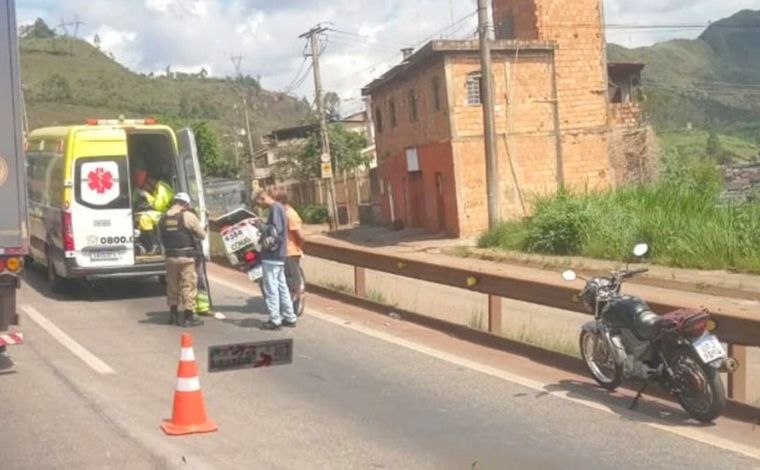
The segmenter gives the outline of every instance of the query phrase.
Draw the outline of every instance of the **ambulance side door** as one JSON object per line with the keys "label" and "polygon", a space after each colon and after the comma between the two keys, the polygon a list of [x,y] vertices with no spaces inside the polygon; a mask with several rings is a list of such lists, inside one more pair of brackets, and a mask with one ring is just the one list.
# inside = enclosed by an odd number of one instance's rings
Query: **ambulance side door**
{"label": "ambulance side door", "polygon": [[[191,129],[184,128],[176,132],[178,148],[178,157],[177,166],[179,173],[179,191],[187,192],[191,196],[193,207],[198,213],[203,227],[208,231],[208,214],[206,204],[199,158],[194,135]],[[210,259],[210,252],[209,237],[207,233],[207,237],[203,240],[202,245],[203,254],[206,259]]]}

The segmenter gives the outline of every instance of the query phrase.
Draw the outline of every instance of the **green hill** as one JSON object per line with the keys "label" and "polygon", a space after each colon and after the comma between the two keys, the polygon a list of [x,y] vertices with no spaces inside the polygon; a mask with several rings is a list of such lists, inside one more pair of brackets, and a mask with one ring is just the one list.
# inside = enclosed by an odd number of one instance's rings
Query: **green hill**
{"label": "green hill", "polygon": [[696,40],[673,40],[647,47],[628,49],[611,43],[608,48],[609,61],[640,61],[646,64],[642,77],[642,83],[645,93],[645,108],[650,119],[660,129],[684,128],[689,122],[697,127],[718,129],[726,133],[743,137],[755,141],[756,136],[760,135],[760,46],[760,11],[744,10],[730,17],[713,23]]}
{"label": "green hill", "polygon": [[243,96],[247,98],[254,142],[258,145],[260,136],[276,128],[296,125],[312,121],[313,117],[309,104],[290,96],[263,90],[255,78],[224,79],[207,77],[201,70],[196,74],[173,73],[169,76],[153,76],[132,72],[87,42],[69,38],[56,37],[52,38],[23,38],[20,42],[22,79],[30,128],[59,124],[83,123],[87,118],[115,118],[122,114],[128,117],[153,116],[172,124],[191,123],[206,119],[217,135],[225,158],[232,160],[234,128],[243,128],[241,105]]}

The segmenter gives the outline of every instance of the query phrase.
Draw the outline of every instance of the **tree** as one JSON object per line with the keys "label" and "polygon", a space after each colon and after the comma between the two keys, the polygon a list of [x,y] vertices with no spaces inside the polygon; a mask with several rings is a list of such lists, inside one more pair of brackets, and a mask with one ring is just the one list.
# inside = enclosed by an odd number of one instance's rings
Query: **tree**
{"label": "tree", "polygon": [[199,75],[200,78],[204,79],[208,76],[208,72],[206,68],[205,67],[200,70]]}
{"label": "tree", "polygon": [[324,107],[328,120],[332,121],[339,120],[340,118],[341,99],[337,93],[331,91],[324,94]]}
{"label": "tree", "polygon": [[54,74],[50,77],[41,83],[41,95],[44,100],[57,102],[59,103],[67,100],[71,98],[71,88],[67,79],[59,74]]}
{"label": "tree", "polygon": [[22,26],[20,29],[20,36],[23,38],[34,38],[41,39],[57,37],[55,31],[48,26],[42,18],[37,18],[33,24],[31,25]]}
{"label": "tree", "polygon": [[217,137],[209,127],[207,121],[201,121],[191,125],[195,136],[196,144],[203,172],[203,174],[211,176],[220,176],[225,177],[229,175],[231,169],[229,163],[222,157]]}
{"label": "tree", "polygon": [[714,130],[709,133],[706,145],[706,150],[707,156],[714,159],[718,163],[722,165],[728,165],[732,163],[733,158],[730,152],[726,151],[723,147],[718,135]]}
{"label": "tree", "polygon": [[95,45],[96,49],[100,50],[101,42],[101,40],[98,34],[95,34],[93,38],[93,44]]}
{"label": "tree", "polygon": [[[314,131],[305,141],[298,143],[293,143],[281,150],[280,156],[283,162],[277,170],[278,176],[283,178],[292,177],[304,181],[320,177],[320,165],[321,145],[318,131]],[[332,123],[328,127],[331,154],[336,165],[335,172],[349,171],[361,166],[369,164],[370,158],[361,151],[366,148],[368,144],[366,137],[362,134],[350,131],[340,124]]]}

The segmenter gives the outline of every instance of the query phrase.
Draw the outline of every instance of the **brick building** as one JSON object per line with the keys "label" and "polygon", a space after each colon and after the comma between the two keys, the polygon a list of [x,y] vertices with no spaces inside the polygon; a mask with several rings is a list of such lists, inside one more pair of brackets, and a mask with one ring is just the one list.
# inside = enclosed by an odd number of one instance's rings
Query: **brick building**
{"label": "brick building", "polygon": [[[607,187],[615,181],[609,155],[611,131],[610,94],[601,21],[602,15],[600,0],[494,0],[493,10],[496,38],[492,47],[497,151],[503,219],[528,215],[533,196],[556,191],[560,185],[572,187]],[[382,197],[384,221],[462,236],[477,234],[487,227],[487,212],[478,41],[432,41],[405,58],[403,62],[364,88],[362,93],[371,97]]]}

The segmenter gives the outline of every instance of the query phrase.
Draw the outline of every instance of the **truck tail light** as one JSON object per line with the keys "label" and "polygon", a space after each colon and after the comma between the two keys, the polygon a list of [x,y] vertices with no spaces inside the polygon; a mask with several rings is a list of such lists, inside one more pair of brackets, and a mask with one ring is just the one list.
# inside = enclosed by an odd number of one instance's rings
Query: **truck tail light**
{"label": "truck tail light", "polygon": [[75,251],[75,247],[73,231],[72,219],[71,212],[62,212],[62,234],[64,249],[64,251],[70,252],[71,251]]}
{"label": "truck tail light", "polygon": [[5,268],[9,271],[15,273],[19,272],[23,266],[23,262],[21,258],[17,257],[11,257],[4,260],[5,264]]}

